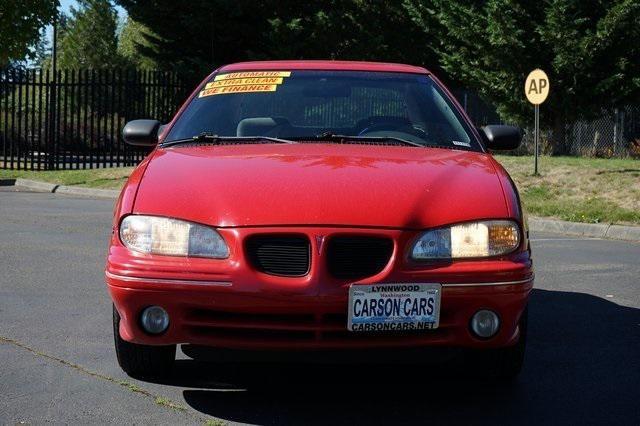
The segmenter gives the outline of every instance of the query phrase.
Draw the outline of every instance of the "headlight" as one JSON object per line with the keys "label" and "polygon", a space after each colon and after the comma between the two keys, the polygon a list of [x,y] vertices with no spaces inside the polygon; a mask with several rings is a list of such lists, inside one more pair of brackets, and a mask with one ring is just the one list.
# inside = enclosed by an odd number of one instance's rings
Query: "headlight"
{"label": "headlight", "polygon": [[428,231],[420,236],[412,248],[411,257],[417,260],[464,258],[485,257],[502,255],[512,252],[520,245],[520,231],[517,223],[505,220],[494,220],[467,223]]}
{"label": "headlight", "polygon": [[228,248],[223,238],[212,228],[185,221],[154,216],[133,215],[123,218],[120,227],[120,237],[124,245],[132,250],[147,253],[175,256],[188,256],[218,258],[226,258],[229,254]]}

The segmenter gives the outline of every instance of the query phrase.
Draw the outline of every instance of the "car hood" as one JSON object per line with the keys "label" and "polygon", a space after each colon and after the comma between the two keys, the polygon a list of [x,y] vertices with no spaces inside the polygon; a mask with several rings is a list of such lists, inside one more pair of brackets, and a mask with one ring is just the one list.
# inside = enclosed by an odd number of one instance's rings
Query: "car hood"
{"label": "car hood", "polygon": [[221,227],[285,225],[324,225],[420,229],[479,218],[501,218],[509,214],[504,194],[491,157],[487,154],[458,150],[410,147],[305,143],[292,145],[261,144],[216,146],[212,145],[180,146],[155,150],[140,184],[133,209],[135,213],[169,216]]}

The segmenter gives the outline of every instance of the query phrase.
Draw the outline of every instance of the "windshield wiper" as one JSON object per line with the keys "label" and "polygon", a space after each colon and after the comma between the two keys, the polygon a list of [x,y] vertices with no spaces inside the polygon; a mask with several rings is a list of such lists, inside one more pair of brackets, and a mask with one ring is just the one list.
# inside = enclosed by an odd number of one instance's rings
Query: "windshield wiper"
{"label": "windshield wiper", "polygon": [[296,140],[319,141],[329,141],[336,143],[348,144],[351,142],[364,142],[379,143],[381,144],[390,142],[401,145],[406,145],[420,147],[424,147],[425,145],[399,138],[388,136],[377,137],[369,136],[358,136],[335,134],[331,132],[327,132],[312,136],[305,136],[290,138]]}
{"label": "windshield wiper", "polygon": [[214,144],[222,144],[226,142],[235,142],[239,143],[246,142],[258,142],[262,141],[266,142],[288,144],[293,144],[298,143],[292,140],[263,136],[221,136],[209,133],[199,133],[201,134],[188,138],[175,140],[164,142],[159,146],[164,147],[168,147],[181,144],[204,142]]}

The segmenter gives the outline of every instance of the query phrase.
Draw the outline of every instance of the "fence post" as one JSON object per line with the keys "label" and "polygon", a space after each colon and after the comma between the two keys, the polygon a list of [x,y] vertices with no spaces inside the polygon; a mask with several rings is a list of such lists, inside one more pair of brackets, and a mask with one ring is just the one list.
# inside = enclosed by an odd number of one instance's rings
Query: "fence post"
{"label": "fence post", "polygon": [[8,84],[7,80],[8,78],[8,73],[5,69],[0,69],[0,77],[2,84],[2,98],[0,98],[1,105],[2,109],[3,121],[3,125],[2,142],[3,168],[7,168],[7,147],[8,125]]}
{"label": "fence post", "polygon": [[613,151],[614,155],[617,155],[618,151],[618,130],[619,112],[618,108],[615,108],[614,111],[613,135]]}
{"label": "fence post", "polygon": [[56,128],[56,104],[57,88],[55,83],[56,77],[56,73],[54,72],[51,78],[48,77],[46,82],[49,93],[48,112],[48,119],[47,150],[47,163],[46,170],[53,170],[55,167],[55,160],[54,156]]}
{"label": "fence post", "polygon": [[619,133],[620,143],[620,148],[624,156],[628,156],[631,152],[631,144],[629,144],[629,140],[626,141],[627,145],[625,148],[625,139],[624,141],[625,133],[625,122],[626,112],[628,109],[628,107],[624,107],[620,115],[620,129]]}

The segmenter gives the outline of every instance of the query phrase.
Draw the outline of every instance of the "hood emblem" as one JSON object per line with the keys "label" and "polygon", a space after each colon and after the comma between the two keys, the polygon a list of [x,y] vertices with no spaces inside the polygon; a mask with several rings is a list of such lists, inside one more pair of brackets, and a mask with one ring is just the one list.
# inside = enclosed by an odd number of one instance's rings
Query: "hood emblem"
{"label": "hood emblem", "polygon": [[326,235],[316,235],[315,240],[316,238],[317,251],[318,255],[321,255]]}

